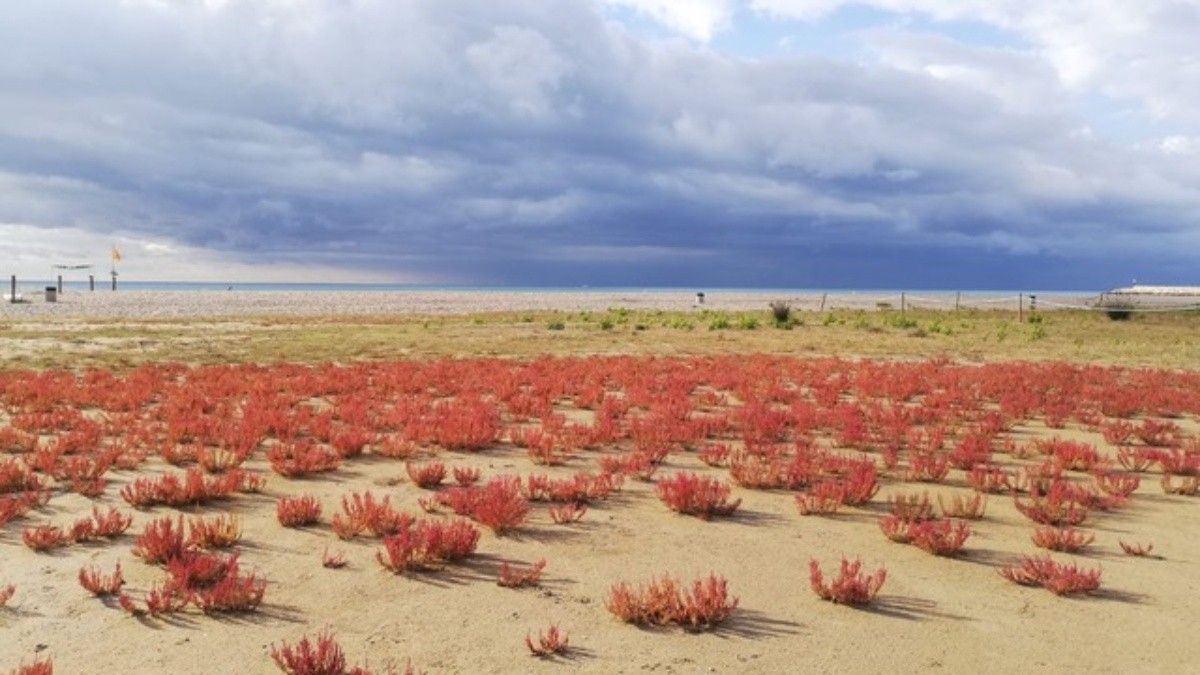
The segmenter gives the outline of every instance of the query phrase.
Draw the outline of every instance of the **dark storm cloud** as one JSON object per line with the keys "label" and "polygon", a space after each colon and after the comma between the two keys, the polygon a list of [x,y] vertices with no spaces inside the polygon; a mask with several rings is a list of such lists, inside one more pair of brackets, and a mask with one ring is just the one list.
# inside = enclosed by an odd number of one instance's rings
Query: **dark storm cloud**
{"label": "dark storm cloud", "polygon": [[967,48],[899,34],[879,42],[893,57],[869,64],[808,57],[749,61],[687,42],[638,39],[587,2],[346,2],[43,0],[0,7],[0,188],[0,222],[138,232],[263,263],[312,260],[482,283],[810,285],[1011,285],[1032,278],[1101,284],[1095,262],[1118,259],[1133,265],[1178,258],[1181,243],[1196,242],[1197,171],[1181,171],[1159,151],[1098,141],[1062,101],[1038,107],[1013,91],[1061,93],[1044,69],[1004,50],[978,50],[956,57],[979,72],[1013,72],[1007,91],[928,76],[897,54],[957,53]]}

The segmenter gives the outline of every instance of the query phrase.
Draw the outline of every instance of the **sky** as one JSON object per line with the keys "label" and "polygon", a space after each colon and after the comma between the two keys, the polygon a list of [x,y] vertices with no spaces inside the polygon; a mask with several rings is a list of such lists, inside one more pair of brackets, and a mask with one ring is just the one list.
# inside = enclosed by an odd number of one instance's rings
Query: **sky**
{"label": "sky", "polygon": [[111,245],[122,249],[121,275],[146,280],[385,282],[482,285],[1030,289],[1103,289],[1130,283],[1200,283],[1200,0],[425,0],[42,0],[0,3],[0,273],[46,278],[52,263],[91,262],[106,271]]}

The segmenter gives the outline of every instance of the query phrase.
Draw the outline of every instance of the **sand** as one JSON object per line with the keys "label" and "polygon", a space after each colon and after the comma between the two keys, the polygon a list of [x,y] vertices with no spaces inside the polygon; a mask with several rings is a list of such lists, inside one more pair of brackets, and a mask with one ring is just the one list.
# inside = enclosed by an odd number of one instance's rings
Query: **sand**
{"label": "sand", "polygon": [[[54,656],[58,673],[273,673],[267,646],[332,624],[350,658],[377,666],[409,658],[427,673],[590,673],[965,672],[1194,672],[1200,652],[1193,624],[1200,611],[1200,535],[1194,498],[1162,496],[1153,478],[1145,481],[1132,506],[1086,526],[1098,536],[1090,555],[1057,557],[1104,568],[1104,591],[1095,597],[1066,599],[1000,579],[995,566],[1035,549],[1027,541],[1032,528],[1005,497],[992,496],[962,559],[943,559],[885,540],[875,523],[890,493],[918,489],[912,484],[887,484],[872,506],[829,517],[800,517],[787,493],[734,489],[744,506],[735,518],[707,522],[669,512],[644,483],[631,482],[619,496],[590,510],[581,524],[563,527],[550,523],[542,506],[518,535],[501,538],[485,532],[475,561],[440,573],[407,577],[386,573],[373,560],[376,541],[340,542],[325,527],[286,531],[273,520],[273,501],[282,494],[316,493],[331,513],[340,494],[367,489],[390,496],[414,513],[421,490],[408,483],[393,484],[404,473],[400,461],[367,458],[350,462],[332,476],[290,481],[272,474],[266,495],[241,497],[221,508],[244,517],[243,560],[271,579],[264,612],[239,618],[210,618],[190,612],[178,621],[142,624],[80,590],[74,577],[81,565],[95,563],[106,569],[121,560],[132,590],[140,596],[162,573],[130,556],[128,538],[119,545],[75,546],[55,555],[36,554],[19,543],[19,528],[8,526],[0,543],[0,576],[20,589],[8,608],[0,611],[0,666],[13,665],[41,650]],[[618,622],[601,605],[609,584],[667,572],[689,578],[714,570],[725,575],[742,605],[729,624],[712,633],[690,634],[675,629],[640,629]],[[886,564],[889,576],[879,605],[868,611],[820,602],[808,589],[807,563],[814,556],[831,565],[842,553],[863,555],[868,565]],[[499,449],[481,454],[440,453],[449,464],[479,466],[487,475],[535,471],[521,451]],[[515,591],[494,584],[497,561],[548,559],[545,588]],[[523,637],[554,622],[565,628],[575,649],[569,659],[542,662],[526,654]],[[34,522],[67,522],[90,504],[74,495],[54,499],[52,511]],[[1116,540],[1153,541],[1163,560],[1122,557]],[[673,455],[664,471],[683,468],[726,478],[689,455]],[[349,568],[324,570],[319,561],[325,547],[347,552]],[[587,453],[552,474],[596,469],[596,453]],[[968,493],[957,470],[934,494]],[[126,507],[114,493],[131,475],[119,472],[102,503]],[[175,512],[161,507],[136,515],[135,533],[147,519]],[[1051,433],[1039,426],[1016,429],[1018,435]],[[1096,435],[1077,431],[1067,434],[1101,444]],[[157,458],[148,466],[167,469]]]}
{"label": "sand", "polygon": [[[697,304],[695,291],[505,291],[499,290],[417,291],[123,291],[68,291],[54,304],[37,297],[20,304],[0,303],[0,320],[97,318],[102,319],[152,319],[286,315],[297,316],[353,316],[399,314],[455,314],[520,311],[602,311],[615,307],[682,311],[696,309],[767,311],[770,302],[780,300],[804,310],[843,308],[875,310],[882,305],[899,309],[900,292],[835,292],[827,294],[815,293],[800,294],[772,291],[708,291],[703,306]],[[962,307],[1016,310],[1018,301],[1015,293],[1010,296],[963,296]],[[904,301],[911,307],[951,309],[956,305],[954,295],[908,294]],[[1078,306],[1088,299],[1083,295],[1063,295],[1042,297],[1040,307]]]}

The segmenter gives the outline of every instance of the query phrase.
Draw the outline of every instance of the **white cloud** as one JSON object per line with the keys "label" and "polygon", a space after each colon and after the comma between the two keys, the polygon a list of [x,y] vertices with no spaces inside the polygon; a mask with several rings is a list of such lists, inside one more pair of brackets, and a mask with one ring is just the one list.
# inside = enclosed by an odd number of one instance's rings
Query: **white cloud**
{"label": "white cloud", "polygon": [[[323,282],[428,282],[436,279],[353,270],[325,261],[308,264],[303,262],[258,261],[161,240],[148,240],[137,234],[118,232],[102,234],[78,228],[46,227],[18,224],[0,224],[0,257],[8,261],[6,274],[16,274],[21,285],[50,279],[61,272],[65,279],[85,280],[90,272],[101,282],[108,276],[111,247],[116,246],[124,256],[117,266],[122,279],[135,281],[293,282],[299,280],[315,280]],[[63,272],[54,271],[51,266],[58,264],[92,264],[94,269]]]}
{"label": "white cloud", "polygon": [[734,3],[730,0],[601,0],[608,5],[630,8],[682,34],[699,41],[708,41],[720,30],[728,26],[732,16]]}

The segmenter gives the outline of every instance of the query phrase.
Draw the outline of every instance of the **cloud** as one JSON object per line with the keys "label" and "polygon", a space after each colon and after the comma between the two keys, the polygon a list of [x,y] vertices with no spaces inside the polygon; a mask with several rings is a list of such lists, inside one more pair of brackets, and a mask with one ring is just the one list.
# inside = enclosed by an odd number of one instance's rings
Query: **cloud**
{"label": "cloud", "polygon": [[[0,193],[0,233],[19,226],[22,245],[35,246],[37,227],[107,252],[108,239],[128,238],[129,265],[144,255],[147,274],[206,278],[271,270],[342,269],[347,277],[527,284],[698,283],[739,285],[882,284],[943,274],[945,283],[993,283],[1004,274],[1060,279],[1073,268],[1091,285],[1118,268],[1111,261],[1169,269],[1199,243],[1200,175],[1193,147],[1200,130],[1164,127],[1192,105],[1191,96],[1115,66],[1096,40],[1111,38],[1122,55],[1142,49],[1152,63],[1181,65],[1137,31],[1160,31],[1160,14],[1078,18],[1096,31],[1070,58],[1054,27],[1079,35],[1065,3],[872,1],[897,16],[915,12],[938,21],[983,21],[1029,37],[1026,44],[976,44],[917,22],[881,22],[861,32],[862,53],[744,58],[704,42],[738,28],[739,11],[819,23],[842,2],[622,2],[624,6],[692,38],[647,39],[598,2],[258,0],[190,1],[43,0],[0,4]],[[1097,131],[1095,96],[1162,102],[1135,142]],[[1122,31],[1113,18],[1143,18]],[[1189,83],[1187,69],[1176,69],[1174,83]],[[88,31],[66,34],[63,25],[87,25]]]}
{"label": "cloud", "polygon": [[632,9],[682,34],[699,41],[708,41],[719,31],[727,27],[733,15],[734,3],[729,0],[603,0],[604,4]]}

